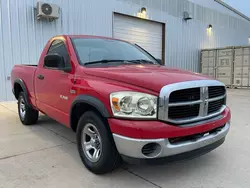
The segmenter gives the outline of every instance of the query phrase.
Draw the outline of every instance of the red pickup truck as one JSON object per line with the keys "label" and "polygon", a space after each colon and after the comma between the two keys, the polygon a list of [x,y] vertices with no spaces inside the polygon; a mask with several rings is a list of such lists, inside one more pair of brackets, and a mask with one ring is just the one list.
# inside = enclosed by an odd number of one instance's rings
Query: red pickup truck
{"label": "red pickup truck", "polygon": [[130,162],[160,162],[178,160],[199,156],[214,149],[223,143],[230,127],[230,111],[226,104],[226,89],[223,83],[199,74],[175,69],[171,69],[161,65],[160,61],[156,59],[149,53],[137,45],[124,41],[110,38],[91,36],[77,36],[64,35],[54,37],[48,41],[41,55],[38,65],[16,65],[13,69],[11,75],[14,96],[18,101],[18,111],[21,122],[25,125],[36,124],[39,112],[43,113],[76,131],[77,145],[81,159],[86,167],[91,171],[98,174],[109,172],[116,168],[123,159]]}

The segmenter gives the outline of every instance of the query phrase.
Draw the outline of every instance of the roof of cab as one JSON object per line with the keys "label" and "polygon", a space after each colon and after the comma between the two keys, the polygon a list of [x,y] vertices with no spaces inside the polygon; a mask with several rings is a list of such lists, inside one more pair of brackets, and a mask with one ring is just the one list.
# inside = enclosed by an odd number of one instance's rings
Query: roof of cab
{"label": "roof of cab", "polygon": [[71,38],[93,38],[106,39],[113,40],[117,40],[124,41],[122,40],[109,37],[100,36],[90,35],[65,35],[63,36],[67,36]]}

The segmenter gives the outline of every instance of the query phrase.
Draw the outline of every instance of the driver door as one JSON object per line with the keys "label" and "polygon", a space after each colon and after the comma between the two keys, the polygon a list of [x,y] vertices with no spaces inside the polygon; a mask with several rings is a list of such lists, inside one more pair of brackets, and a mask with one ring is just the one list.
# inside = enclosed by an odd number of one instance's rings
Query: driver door
{"label": "driver door", "polygon": [[[74,74],[65,72],[58,67],[57,68],[55,62],[45,66],[39,67],[36,73],[36,79],[35,86],[36,84],[37,102],[38,108],[49,116],[63,124],[68,124],[68,116],[71,102],[70,89],[74,84],[70,81]],[[71,66],[70,59],[67,48],[64,41],[56,39],[52,43],[49,49],[47,54],[58,54],[62,56],[65,62],[65,66]]]}

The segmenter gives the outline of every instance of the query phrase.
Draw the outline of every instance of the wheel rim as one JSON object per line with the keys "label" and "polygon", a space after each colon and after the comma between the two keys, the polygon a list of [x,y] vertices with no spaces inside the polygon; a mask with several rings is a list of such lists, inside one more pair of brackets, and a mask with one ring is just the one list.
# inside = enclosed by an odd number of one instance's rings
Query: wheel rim
{"label": "wheel rim", "polygon": [[101,140],[100,135],[94,124],[88,123],[88,125],[87,123],[82,131],[82,148],[86,157],[87,157],[89,161],[93,162],[97,162],[100,158],[102,151],[102,144]]}
{"label": "wheel rim", "polygon": [[21,97],[19,106],[19,110],[21,118],[22,119],[26,118],[25,117],[26,111],[25,102],[23,98],[24,97]]}

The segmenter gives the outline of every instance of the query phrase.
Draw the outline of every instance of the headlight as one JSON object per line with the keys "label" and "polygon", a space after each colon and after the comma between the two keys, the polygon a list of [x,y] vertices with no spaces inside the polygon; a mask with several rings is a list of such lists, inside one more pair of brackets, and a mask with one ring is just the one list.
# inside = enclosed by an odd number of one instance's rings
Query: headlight
{"label": "headlight", "polygon": [[134,118],[147,118],[154,119],[156,118],[157,110],[157,97],[152,95],[143,93],[135,92],[129,92],[125,91],[123,92],[119,92],[111,93],[110,96],[110,101],[112,110],[115,117]]}

